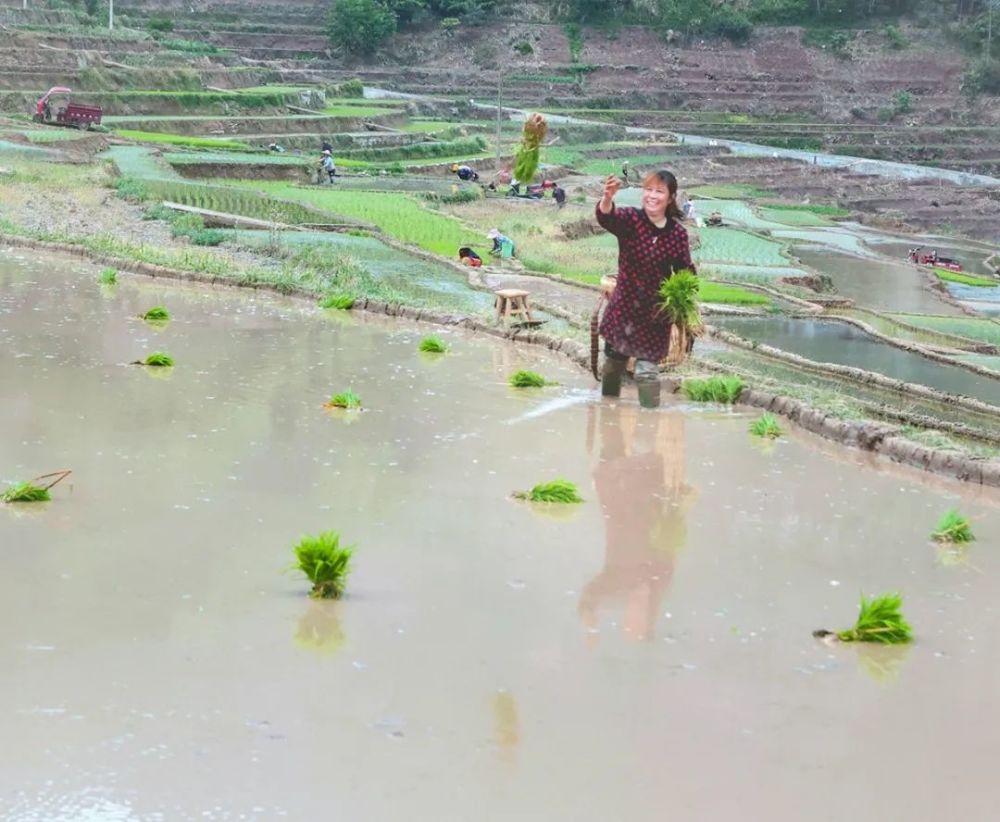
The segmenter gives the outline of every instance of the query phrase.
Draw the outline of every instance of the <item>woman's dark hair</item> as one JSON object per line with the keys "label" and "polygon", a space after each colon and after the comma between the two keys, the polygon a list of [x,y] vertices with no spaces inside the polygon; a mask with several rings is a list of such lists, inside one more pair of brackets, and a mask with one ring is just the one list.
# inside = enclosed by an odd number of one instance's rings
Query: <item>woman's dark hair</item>
{"label": "woman's dark hair", "polygon": [[680,221],[683,219],[683,214],[677,204],[677,197],[678,183],[674,174],[666,170],[660,170],[651,172],[645,175],[642,180],[643,188],[651,183],[657,183],[665,186],[672,197],[671,201],[666,208],[666,217]]}

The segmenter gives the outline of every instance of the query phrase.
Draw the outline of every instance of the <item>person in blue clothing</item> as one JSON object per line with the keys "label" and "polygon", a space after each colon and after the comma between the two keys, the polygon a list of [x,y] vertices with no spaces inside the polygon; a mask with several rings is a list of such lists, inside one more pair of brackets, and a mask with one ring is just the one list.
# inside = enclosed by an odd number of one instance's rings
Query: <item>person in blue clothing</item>
{"label": "person in blue clothing", "polygon": [[497,256],[503,258],[509,258],[514,256],[515,252],[515,246],[511,239],[494,228],[488,232],[487,237],[493,241],[493,246],[490,252],[492,256]]}

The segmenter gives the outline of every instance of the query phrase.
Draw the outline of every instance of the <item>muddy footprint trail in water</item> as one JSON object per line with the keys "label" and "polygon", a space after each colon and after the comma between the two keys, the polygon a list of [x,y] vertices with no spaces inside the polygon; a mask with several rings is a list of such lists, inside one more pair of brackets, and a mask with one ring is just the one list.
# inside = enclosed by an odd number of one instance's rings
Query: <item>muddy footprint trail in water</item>
{"label": "muddy footprint trail in water", "polygon": [[[1000,743],[992,686],[997,670],[998,494],[914,473],[794,431],[768,447],[753,442],[746,427],[757,414],[673,402],[656,412],[640,412],[633,397],[602,404],[590,376],[549,352],[443,330],[449,354],[431,359],[416,349],[430,327],[352,314],[329,315],[301,303],[128,278],[102,291],[93,266],[7,251],[0,258],[0,384],[3,388],[0,480],[14,480],[55,462],[74,468],[72,483],[41,508],[0,507],[4,573],[0,579],[0,729],[11,744],[0,755],[0,805],[9,820],[525,819],[572,820],[678,818],[800,820],[805,806],[818,818],[987,818],[987,752]],[[906,648],[828,647],[811,638],[812,628],[852,624],[859,594],[899,589],[917,641]],[[308,584],[287,570],[297,538],[334,527],[358,550],[344,601],[309,601]],[[510,492],[559,475],[576,482],[585,501],[568,511],[513,501]],[[973,518],[979,540],[961,553],[944,552],[927,538],[940,513],[956,505]],[[350,388],[365,396],[365,412],[333,418],[320,407],[332,391]],[[169,349],[177,364],[165,378],[122,365],[153,348]],[[561,385],[517,391],[506,380],[523,367]],[[173,321],[160,331],[134,318],[149,305],[168,306]],[[889,739],[894,747],[874,778],[856,763]],[[935,780],[912,780],[933,766]]]}

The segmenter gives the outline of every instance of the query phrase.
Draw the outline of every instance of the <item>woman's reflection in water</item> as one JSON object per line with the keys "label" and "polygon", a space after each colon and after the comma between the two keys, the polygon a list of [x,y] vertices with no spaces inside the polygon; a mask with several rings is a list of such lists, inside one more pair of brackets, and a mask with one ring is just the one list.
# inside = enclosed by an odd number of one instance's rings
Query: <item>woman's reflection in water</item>
{"label": "woman's reflection in water", "polygon": [[[676,556],[683,547],[687,537],[686,513],[696,497],[696,491],[685,483],[684,418],[679,412],[642,412],[637,407],[618,405],[591,407],[590,414],[599,416],[600,459],[593,475],[605,522],[606,548],[604,567],[583,589],[578,610],[593,645],[597,642],[600,609],[623,607],[622,623],[626,637],[633,640],[652,640],[657,619],[662,610],[662,601],[672,579]],[[588,428],[592,433],[594,419],[590,419]]]}

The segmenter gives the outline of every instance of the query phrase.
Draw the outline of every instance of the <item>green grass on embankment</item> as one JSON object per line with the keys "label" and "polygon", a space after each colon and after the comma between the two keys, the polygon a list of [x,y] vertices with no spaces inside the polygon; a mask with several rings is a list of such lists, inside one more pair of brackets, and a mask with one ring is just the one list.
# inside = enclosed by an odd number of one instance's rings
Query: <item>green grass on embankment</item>
{"label": "green grass on embankment", "polygon": [[962,273],[955,272],[940,268],[933,268],[934,273],[940,280],[975,287],[986,287],[988,288],[1000,286],[1000,280]]}
{"label": "green grass on embankment", "polygon": [[892,315],[902,321],[915,326],[1000,346],[1000,323],[988,318],[962,317],[896,313]]}
{"label": "green grass on embankment", "polygon": [[258,150],[247,144],[236,140],[210,138],[126,129],[116,129],[115,134],[120,137],[140,142],[156,143],[193,148],[206,148],[219,150],[242,151],[251,151]]}
{"label": "green grass on embankment", "polygon": [[737,287],[701,279],[698,295],[699,301],[704,303],[729,304],[748,306],[763,306],[771,304],[771,299],[760,293]]}

